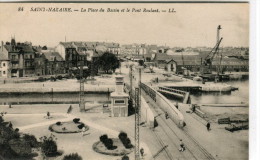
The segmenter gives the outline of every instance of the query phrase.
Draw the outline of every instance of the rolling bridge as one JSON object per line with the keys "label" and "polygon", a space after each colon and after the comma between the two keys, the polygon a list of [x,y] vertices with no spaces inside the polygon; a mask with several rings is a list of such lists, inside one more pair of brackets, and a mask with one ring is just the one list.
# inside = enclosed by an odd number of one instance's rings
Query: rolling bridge
{"label": "rolling bridge", "polygon": [[188,92],[176,89],[167,87],[158,87],[157,91],[163,94],[165,94],[180,98],[184,99],[183,100],[183,102],[181,103],[188,104],[190,103],[190,93]]}

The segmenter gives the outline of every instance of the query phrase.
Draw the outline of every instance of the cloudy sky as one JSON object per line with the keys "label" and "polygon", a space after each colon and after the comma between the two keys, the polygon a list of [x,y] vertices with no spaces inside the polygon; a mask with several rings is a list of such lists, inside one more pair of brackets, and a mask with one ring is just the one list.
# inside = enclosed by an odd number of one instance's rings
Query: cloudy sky
{"label": "cloudy sky", "polygon": [[[249,5],[245,3],[231,4],[224,3],[220,4],[213,3],[209,4],[194,3],[190,4],[179,3],[157,4],[56,4],[41,4],[37,3],[25,4],[8,4],[0,3],[0,41],[10,41],[10,36],[15,35],[16,41],[30,41],[35,45],[42,45],[55,46],[61,41],[65,41],[65,36],[68,41],[98,41],[117,42],[122,44],[131,43],[139,43],[167,45],[173,47],[177,46],[184,47],[189,46],[193,47],[198,46],[214,46],[216,42],[216,29],[218,25],[222,25],[221,36],[223,40],[222,46],[249,46]],[[117,13],[100,13],[80,12],[81,8],[93,8],[97,9],[104,8],[120,9],[133,8],[137,9],[150,8],[162,10],[167,10],[167,13],[135,13],[131,12]],[[33,12],[29,10],[33,7],[45,7],[46,9],[50,7],[69,7],[80,10],[78,12]],[[177,12],[168,14],[168,10],[173,8]],[[24,12],[18,12],[18,7],[24,7]]]}

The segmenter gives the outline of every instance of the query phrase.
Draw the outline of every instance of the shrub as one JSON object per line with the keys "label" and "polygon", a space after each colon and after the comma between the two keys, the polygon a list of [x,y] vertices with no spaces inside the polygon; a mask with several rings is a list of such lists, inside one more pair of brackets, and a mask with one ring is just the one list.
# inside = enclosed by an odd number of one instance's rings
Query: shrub
{"label": "shrub", "polygon": [[46,80],[44,79],[46,78],[40,77],[39,76],[38,81],[42,82]]}
{"label": "shrub", "polygon": [[7,141],[11,140],[12,139],[16,139],[20,138],[20,136],[19,132],[12,131],[14,130],[11,128],[2,126],[0,129],[1,131],[1,136]]}
{"label": "shrub", "polygon": [[101,136],[100,135],[100,140],[105,146],[108,150],[112,150],[118,148],[115,146],[113,146],[113,140],[111,138],[107,138],[109,137],[105,134]]}
{"label": "shrub", "polygon": [[11,148],[9,144],[5,143],[5,144],[0,145],[0,155],[5,158],[8,159],[14,159],[17,155]]}
{"label": "shrub", "polygon": [[104,143],[104,144],[108,150],[113,150],[114,149],[113,144],[113,140],[110,138],[109,138],[105,140]]}
{"label": "shrub", "polygon": [[79,123],[80,119],[81,118],[74,118],[73,121],[75,123]]}
{"label": "shrub", "polygon": [[72,153],[68,155],[65,155],[63,159],[64,160],[82,160],[82,157],[76,153]]}
{"label": "shrub", "polygon": [[17,128],[13,131],[18,132],[19,132],[19,128]]}
{"label": "shrub", "polygon": [[100,140],[104,145],[105,142],[108,138],[109,137],[105,134],[101,136],[100,135]]}
{"label": "shrub", "polygon": [[56,78],[52,76],[50,78],[51,81],[56,81]]}
{"label": "shrub", "polygon": [[56,78],[60,80],[62,80],[63,77],[60,75],[59,74]]}
{"label": "shrub", "polygon": [[57,144],[55,140],[54,139],[55,136],[52,133],[50,137],[46,137],[46,136],[40,138],[41,142],[42,140],[41,146],[42,152],[47,156],[51,156],[57,154]]}
{"label": "shrub", "polygon": [[127,148],[128,149],[133,147],[132,143],[131,145],[131,141],[128,137],[125,141],[124,145],[126,149]]}
{"label": "shrub", "polygon": [[120,140],[128,138],[127,137],[127,133],[123,132],[120,132],[118,137],[119,137]]}
{"label": "shrub", "polygon": [[129,157],[126,155],[124,155],[121,160],[129,160]]}
{"label": "shrub", "polygon": [[28,134],[24,134],[23,138],[24,140],[24,141],[28,142],[31,147],[38,147],[39,144],[35,136],[33,135]]}
{"label": "shrub", "polygon": [[60,126],[61,124],[62,123],[58,121],[57,123],[56,121],[56,125]]}
{"label": "shrub", "polygon": [[131,145],[131,140],[128,138],[126,133],[124,132],[120,132],[119,135],[120,136],[118,136],[122,143],[125,147],[126,148],[128,149],[133,147],[132,143]]}
{"label": "shrub", "polygon": [[85,126],[82,122],[79,126],[78,124],[78,128],[81,129]]}
{"label": "shrub", "polygon": [[20,139],[13,139],[8,142],[10,146],[11,150],[13,150],[17,155],[22,156],[27,156],[31,154],[31,147],[28,142],[24,141]]}

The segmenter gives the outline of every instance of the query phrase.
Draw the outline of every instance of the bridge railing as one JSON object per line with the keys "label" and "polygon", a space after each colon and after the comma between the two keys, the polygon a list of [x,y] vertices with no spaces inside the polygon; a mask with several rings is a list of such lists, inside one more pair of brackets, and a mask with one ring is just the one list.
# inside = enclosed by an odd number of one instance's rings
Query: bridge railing
{"label": "bridge railing", "polygon": [[161,111],[167,112],[171,120],[172,119],[180,128],[184,127],[184,117],[182,113],[176,108],[174,104],[169,101],[168,99],[151,87],[150,87],[143,83],[141,83],[141,87],[143,91],[153,99],[158,106],[159,107],[163,110]]}
{"label": "bridge railing", "polygon": [[161,90],[163,90],[172,92],[183,95],[184,97],[186,94],[186,92],[179,90],[165,87],[157,87]]}

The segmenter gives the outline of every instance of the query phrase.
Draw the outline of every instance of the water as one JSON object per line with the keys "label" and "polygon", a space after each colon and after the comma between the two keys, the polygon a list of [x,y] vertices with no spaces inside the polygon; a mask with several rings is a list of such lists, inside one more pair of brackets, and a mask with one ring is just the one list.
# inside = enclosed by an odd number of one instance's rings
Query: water
{"label": "water", "polygon": [[213,93],[201,93],[191,94],[191,103],[199,104],[200,103],[213,103],[217,104],[226,103],[249,103],[249,81],[248,80],[244,81],[236,81],[224,82],[234,87],[240,88],[238,90],[230,92],[231,93],[219,93],[221,92]]}
{"label": "water", "polygon": [[[71,93],[64,93],[62,94],[31,94],[13,95],[15,94],[7,95],[9,94],[4,95],[0,95],[0,105],[11,104],[49,104],[47,103],[54,104],[78,104],[79,102],[79,94]],[[238,88],[239,88],[239,90],[233,91],[230,93],[201,93],[191,94],[191,102],[196,104],[201,103],[242,103],[240,102],[248,103],[249,101],[249,84],[248,80],[246,81],[236,81],[224,82]],[[110,101],[109,94],[85,94],[85,98],[86,103],[110,103]]]}

